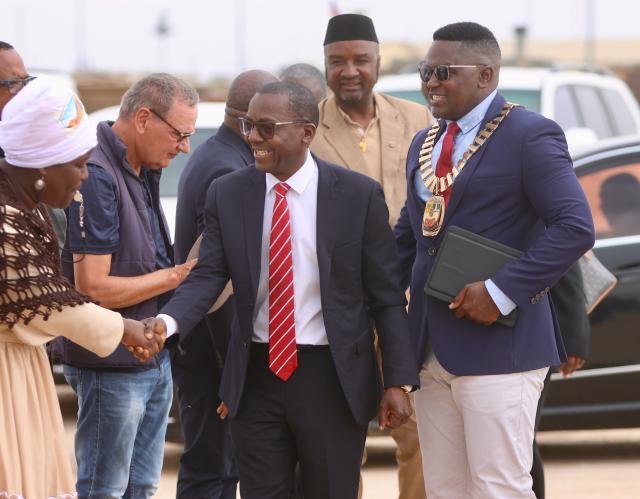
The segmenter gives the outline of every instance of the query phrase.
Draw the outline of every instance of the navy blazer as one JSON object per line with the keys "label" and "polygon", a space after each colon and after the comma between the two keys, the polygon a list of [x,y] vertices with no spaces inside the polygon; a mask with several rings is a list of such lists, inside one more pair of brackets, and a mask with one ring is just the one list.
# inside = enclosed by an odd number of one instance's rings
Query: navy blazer
{"label": "navy blazer", "polygon": [[[412,183],[418,167],[418,155],[428,130],[419,131],[411,144],[407,160],[407,201],[394,230],[401,260],[405,284],[411,282],[410,326],[419,365],[423,360],[428,339],[435,355],[445,369],[456,375],[478,375],[520,372],[558,364],[565,358],[563,345],[548,297],[549,290],[576,260],[594,244],[594,230],[590,210],[581,187],[574,172],[563,132],[556,123],[523,108],[514,108],[487,142],[472,157],[455,181],[442,228],[437,237],[422,236],[421,226],[425,203],[418,196]],[[426,295],[423,290],[444,233],[453,224],[525,252],[522,257],[505,265],[490,278],[519,307],[519,318],[514,328],[494,324],[488,327],[455,318],[447,303]],[[500,113],[505,100],[499,93],[492,102],[481,126]]]}
{"label": "navy blazer", "polygon": [[[376,415],[381,389],[374,351],[373,326],[377,329],[382,350],[384,387],[419,384],[414,365],[405,307],[406,303],[400,284],[398,258],[381,186],[372,179],[314,157],[319,169],[317,204],[317,249],[323,318],[331,352],[341,386],[356,422],[364,425]],[[180,331],[189,332],[213,303],[230,277],[233,283],[237,310],[222,380],[220,394],[232,417],[237,413],[243,393],[251,343],[261,262],[261,246],[266,184],[264,173],[251,167],[227,175],[213,182],[207,195],[205,215],[205,230],[198,263],[162,311],[176,319]]]}

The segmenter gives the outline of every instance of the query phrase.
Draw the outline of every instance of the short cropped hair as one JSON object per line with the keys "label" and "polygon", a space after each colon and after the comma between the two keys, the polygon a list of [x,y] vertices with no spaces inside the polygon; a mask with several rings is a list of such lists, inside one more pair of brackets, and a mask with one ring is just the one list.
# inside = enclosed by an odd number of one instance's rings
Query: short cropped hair
{"label": "short cropped hair", "polygon": [[136,82],[127,90],[122,99],[119,116],[125,119],[130,118],[140,107],[147,107],[162,115],[170,111],[175,102],[179,100],[191,107],[197,105],[199,98],[197,91],[181,79],[166,73],[154,73]]}
{"label": "short cropped hair", "polygon": [[8,42],[0,41],[0,50],[11,50],[15,48],[10,44]]}
{"label": "short cropped hair", "polygon": [[294,115],[295,119],[302,119],[317,126],[319,122],[319,109],[315,98],[312,92],[302,85],[291,81],[280,81],[267,84],[258,91],[258,94],[285,95],[288,97],[288,107],[290,112]]}
{"label": "short cropped hair", "polygon": [[492,32],[487,28],[475,22],[456,22],[440,28],[433,33],[433,41],[461,41],[463,46],[481,51],[495,58],[499,62],[501,58],[501,51],[498,43]]}
{"label": "short cropped hair", "polygon": [[320,86],[324,95],[326,96],[327,90],[326,79],[324,74],[319,69],[312,65],[305,63],[296,63],[284,69],[280,75],[280,80],[286,80],[290,79],[299,80],[310,79],[316,81]]}

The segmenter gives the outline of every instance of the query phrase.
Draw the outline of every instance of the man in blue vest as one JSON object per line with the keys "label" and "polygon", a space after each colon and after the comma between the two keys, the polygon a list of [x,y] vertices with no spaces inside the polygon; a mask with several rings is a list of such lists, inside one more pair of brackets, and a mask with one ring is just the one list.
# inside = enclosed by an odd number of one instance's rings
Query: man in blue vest
{"label": "man in blue vest", "polygon": [[[124,95],[118,119],[114,122],[101,122],[98,127],[98,145],[87,162],[89,178],[81,188],[82,197],[75,200],[69,210],[68,249],[72,253],[76,287],[106,307],[119,311],[127,318],[140,319],[156,313],[168,298],[168,293],[177,287],[191,270],[192,262],[174,266],[170,236],[160,203],[159,184],[161,169],[167,167],[176,155],[189,152],[189,137],[194,133],[198,98],[197,92],[183,81],[168,74],[153,74],[135,83]],[[161,352],[148,364],[141,364],[124,348],[120,347],[109,357],[102,359],[72,342],[66,341],[56,348],[61,355],[66,379],[77,393],[79,406],[75,448],[78,470],[77,490],[80,497],[150,497],[156,492],[162,466],[165,430],[172,397],[171,369],[167,351]]]}

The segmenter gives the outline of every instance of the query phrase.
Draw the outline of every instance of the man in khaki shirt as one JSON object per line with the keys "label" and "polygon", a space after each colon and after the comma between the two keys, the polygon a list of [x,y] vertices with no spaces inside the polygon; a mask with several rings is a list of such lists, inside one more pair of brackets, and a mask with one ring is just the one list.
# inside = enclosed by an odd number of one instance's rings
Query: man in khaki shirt
{"label": "man in khaki shirt", "polygon": [[330,19],[324,46],[327,83],[334,94],[319,103],[320,123],[310,150],[319,157],[369,176],[381,183],[389,209],[391,225],[395,224],[406,197],[405,159],[410,143],[416,133],[431,124],[432,119],[426,107],[409,101],[373,92],[373,88],[378,78],[380,62],[379,47],[372,22],[368,17],[355,14],[343,14]]}
{"label": "man in khaki shirt", "polygon": [[[431,124],[432,118],[426,107],[416,103],[373,92],[373,88],[378,78],[380,62],[378,39],[371,18],[358,14],[344,14],[330,18],[324,43],[326,78],[333,95],[320,102],[320,122],[310,149],[320,158],[374,178],[382,185],[392,226],[397,220],[406,197],[406,185],[405,162],[410,143],[417,132]],[[398,447],[396,455],[399,469],[399,499],[425,499],[421,459],[415,415],[406,424],[391,433]]]}

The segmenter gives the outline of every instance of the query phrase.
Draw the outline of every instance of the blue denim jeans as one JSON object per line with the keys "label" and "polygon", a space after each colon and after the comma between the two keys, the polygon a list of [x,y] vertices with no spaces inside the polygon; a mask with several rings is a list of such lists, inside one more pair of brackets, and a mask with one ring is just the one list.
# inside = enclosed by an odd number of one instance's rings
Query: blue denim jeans
{"label": "blue denim jeans", "polygon": [[163,351],[159,369],[131,372],[80,369],[67,365],[63,366],[65,378],[77,394],[79,407],[75,446],[78,474],[77,487],[78,497],[82,499],[125,498],[135,499],[152,497],[156,491],[161,473],[167,420],[172,398],[172,383],[170,363],[167,352]]}

